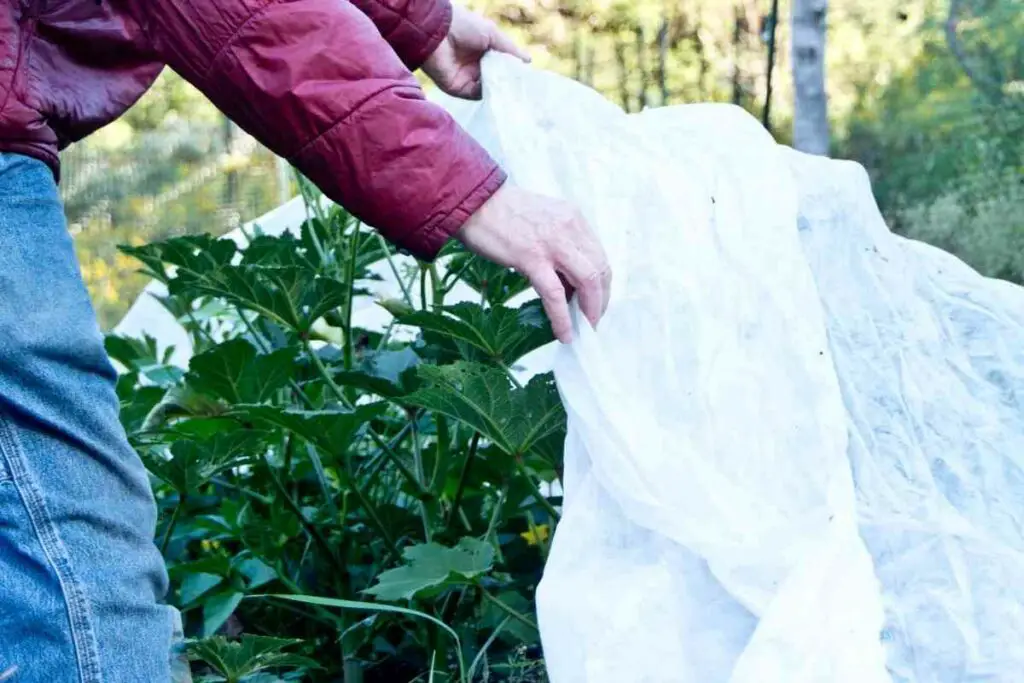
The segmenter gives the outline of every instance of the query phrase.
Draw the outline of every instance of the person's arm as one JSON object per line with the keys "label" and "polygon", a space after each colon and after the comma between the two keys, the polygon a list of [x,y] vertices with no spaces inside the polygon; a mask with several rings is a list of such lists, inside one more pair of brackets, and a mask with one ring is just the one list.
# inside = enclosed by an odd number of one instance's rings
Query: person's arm
{"label": "person's arm", "polygon": [[[473,252],[523,273],[539,292],[558,338],[569,342],[572,332],[563,279],[578,295],[582,310],[595,326],[609,300],[611,273],[602,247],[578,212],[565,202],[522,191],[505,183],[506,176],[485,151],[440,108],[426,100],[414,77],[367,16],[347,0],[111,0],[142,28],[158,57],[200,89],[222,111],[276,153],[288,159],[329,197],[381,232],[389,241],[424,259],[432,259],[450,237],[457,237]],[[446,92],[471,97],[480,95],[480,56],[489,49],[516,50],[492,23],[463,10],[455,10],[450,30],[425,63],[429,74]]]}
{"label": "person's arm", "polygon": [[347,0],[116,0],[139,25],[159,57],[211,99],[228,116],[279,155],[289,160],[325,193],[400,247],[424,259],[433,258],[441,247],[505,182],[505,174],[478,144],[439,107],[427,102],[414,77],[365,14]]}
{"label": "person's arm", "polygon": [[449,0],[349,0],[370,19],[411,72],[420,68],[445,37],[450,27],[452,18],[452,7]]}

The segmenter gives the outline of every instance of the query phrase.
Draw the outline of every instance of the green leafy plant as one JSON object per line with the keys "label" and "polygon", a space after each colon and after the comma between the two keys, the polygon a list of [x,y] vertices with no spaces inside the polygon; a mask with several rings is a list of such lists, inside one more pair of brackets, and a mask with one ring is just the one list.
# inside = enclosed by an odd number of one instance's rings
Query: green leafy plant
{"label": "green leafy plant", "polygon": [[[392,249],[338,206],[323,210],[320,197],[308,197],[311,215],[297,235],[250,235],[245,249],[226,239],[192,235],[125,250],[168,288],[163,303],[188,330],[195,350],[187,371],[173,367],[153,340],[108,339],[108,352],[124,369],[118,387],[125,427],[152,475],[161,514],[158,542],[167,559],[175,603],[183,612],[200,680],[257,683],[281,680],[366,682],[543,680],[533,608],[535,591],[560,500],[544,494],[559,470],[565,417],[550,375],[520,385],[512,370],[521,357],[554,339],[536,300],[513,309],[508,301],[528,288],[522,278],[452,247],[445,276],[433,265],[400,263]],[[402,280],[403,299],[384,303],[395,320],[383,333],[353,325],[353,303],[376,266],[388,268]],[[445,298],[460,280],[480,293],[479,303],[446,303]]]}

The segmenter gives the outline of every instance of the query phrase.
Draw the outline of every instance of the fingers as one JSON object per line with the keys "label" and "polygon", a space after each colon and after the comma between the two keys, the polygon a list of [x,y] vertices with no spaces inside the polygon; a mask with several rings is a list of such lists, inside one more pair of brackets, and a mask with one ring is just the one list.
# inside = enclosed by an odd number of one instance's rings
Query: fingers
{"label": "fingers", "polygon": [[572,323],[565,289],[557,273],[551,266],[546,267],[539,267],[535,270],[525,274],[533,287],[540,297],[544,308],[551,323],[556,338],[561,342],[567,344],[572,341]]}
{"label": "fingers", "polygon": [[611,272],[603,252],[592,237],[587,243],[588,230],[581,225],[580,235],[556,256],[558,269],[575,291],[578,297],[581,310],[592,326],[596,327],[607,308],[610,296]]}
{"label": "fingers", "polygon": [[534,267],[527,275],[541,299],[550,320],[556,337],[565,344],[572,340],[572,325],[568,304],[569,296],[575,291],[582,312],[592,326],[596,327],[607,308],[610,299],[611,271],[604,252],[582,218],[578,217],[562,226],[558,239],[549,245],[550,257]]}
{"label": "fingers", "polygon": [[511,38],[499,29],[496,25],[492,24],[490,32],[490,45],[491,49],[517,57],[523,61],[528,63],[532,61],[530,55]]}
{"label": "fingers", "polygon": [[566,202],[525,191],[507,182],[455,234],[474,253],[503,266],[513,268],[525,276],[540,297],[556,337],[563,343],[572,342],[573,328],[567,295],[575,290],[581,310],[595,328],[609,304],[611,289],[611,272],[607,257],[599,241],[581,214]]}

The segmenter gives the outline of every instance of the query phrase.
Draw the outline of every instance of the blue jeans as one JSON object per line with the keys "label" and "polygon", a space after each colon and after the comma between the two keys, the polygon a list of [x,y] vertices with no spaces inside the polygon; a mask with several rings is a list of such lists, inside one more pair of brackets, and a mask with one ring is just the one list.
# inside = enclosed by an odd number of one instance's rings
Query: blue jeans
{"label": "blue jeans", "polygon": [[42,162],[17,155],[0,153],[0,681],[7,683],[158,683],[172,680],[171,668],[180,662],[172,647],[181,620],[174,609],[162,603],[168,585],[163,559],[153,542],[157,514],[146,471],[119,424],[115,377],[77,262],[52,173]]}

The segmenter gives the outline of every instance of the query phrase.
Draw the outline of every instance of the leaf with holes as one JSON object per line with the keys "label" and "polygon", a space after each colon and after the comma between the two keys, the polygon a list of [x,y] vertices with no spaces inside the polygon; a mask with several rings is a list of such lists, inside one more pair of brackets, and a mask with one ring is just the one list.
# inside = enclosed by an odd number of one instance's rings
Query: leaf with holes
{"label": "leaf with holes", "polygon": [[553,333],[539,301],[532,301],[515,310],[501,305],[486,309],[476,304],[465,302],[445,308],[441,311],[420,311],[398,314],[397,321],[401,324],[419,327],[423,334],[425,341],[455,350],[466,360],[490,359],[509,365],[528,353],[553,341]]}
{"label": "leaf with holes", "polygon": [[514,387],[507,375],[501,369],[474,363],[461,362],[446,366],[420,366],[419,373],[424,386],[404,399],[410,404],[441,413],[471,426],[508,454],[523,455],[537,445],[545,444],[565,430],[565,413],[550,374],[536,377],[525,387]]}

